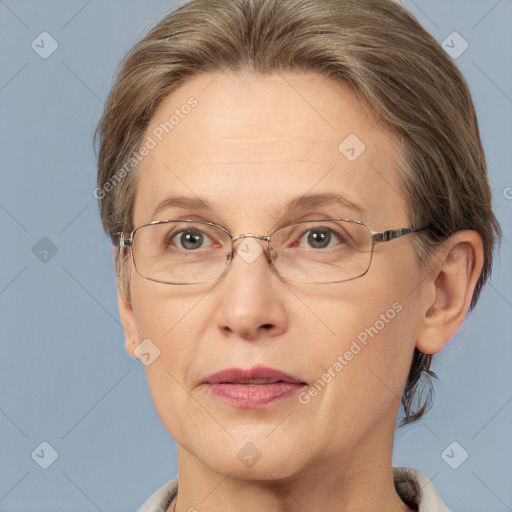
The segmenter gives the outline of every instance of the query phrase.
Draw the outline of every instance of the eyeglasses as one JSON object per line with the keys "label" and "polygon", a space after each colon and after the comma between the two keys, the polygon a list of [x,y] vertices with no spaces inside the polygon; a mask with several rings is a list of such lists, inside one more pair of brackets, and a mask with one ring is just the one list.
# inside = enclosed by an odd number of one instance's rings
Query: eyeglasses
{"label": "eyeglasses", "polygon": [[[277,228],[268,236],[249,233],[234,236],[226,229],[214,223],[192,220],[168,220],[151,222],[137,227],[127,237],[125,233],[117,233],[121,256],[123,247],[130,247],[134,268],[139,275],[155,282],[180,285],[205,283],[218,280],[227,273],[235,253],[235,241],[248,237],[266,241],[271,264],[283,279],[300,283],[319,284],[337,283],[355,279],[367,273],[370,266],[375,244],[390,241],[406,235],[424,230],[429,227],[395,229],[382,232],[374,232],[363,222],[349,219],[329,218],[296,222]],[[237,253],[247,260],[238,248]]]}

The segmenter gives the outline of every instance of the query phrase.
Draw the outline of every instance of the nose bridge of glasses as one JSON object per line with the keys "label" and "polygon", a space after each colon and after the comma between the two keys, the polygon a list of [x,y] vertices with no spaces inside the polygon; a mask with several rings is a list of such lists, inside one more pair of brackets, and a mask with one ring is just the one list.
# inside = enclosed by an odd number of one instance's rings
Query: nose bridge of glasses
{"label": "nose bridge of glasses", "polygon": [[[236,243],[237,241],[242,239],[249,238],[259,240],[266,242],[265,247],[266,249],[269,245],[270,239],[272,237],[268,236],[260,235],[252,233],[245,233],[247,234],[243,234],[237,235],[232,237],[233,243],[233,249],[234,249],[238,252],[235,248],[236,247]],[[272,259],[272,255],[268,255],[267,258],[268,258]],[[248,252],[250,249],[246,247],[247,250],[242,252]]]}
{"label": "nose bridge of glasses", "polygon": [[242,234],[233,236],[232,238],[233,244],[234,249],[237,241],[242,239],[249,238],[259,240],[263,240],[261,241],[267,242],[267,247],[270,240],[270,236],[266,236],[252,233],[245,233],[247,234]]}
{"label": "nose bridge of glasses", "polygon": [[248,234],[243,234],[237,235],[232,237],[234,243],[238,240],[244,238],[250,237],[254,238],[268,242],[270,241],[270,236],[258,235],[259,234],[250,233],[246,233]]}

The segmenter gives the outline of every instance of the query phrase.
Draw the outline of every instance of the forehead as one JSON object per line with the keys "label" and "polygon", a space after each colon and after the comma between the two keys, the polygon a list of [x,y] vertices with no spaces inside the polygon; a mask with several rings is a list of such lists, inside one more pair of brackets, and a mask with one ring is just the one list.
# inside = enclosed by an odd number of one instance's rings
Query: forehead
{"label": "forehead", "polygon": [[[135,225],[154,220],[162,220],[184,212],[175,201],[168,201],[167,208],[158,211],[158,219],[154,218],[155,208],[171,196],[180,196],[208,202],[212,221],[221,221],[247,225],[257,219],[270,227],[286,212],[284,206],[300,196],[336,194],[361,208],[351,211],[339,204],[332,212],[343,213],[378,226],[375,222],[407,220],[407,208],[401,193],[397,172],[397,142],[349,87],[312,73],[303,72],[267,75],[223,73],[215,73],[196,76],[171,93],[158,108],[148,126],[144,139],[151,148],[139,163],[134,218]],[[363,210],[367,218],[360,218]]]}

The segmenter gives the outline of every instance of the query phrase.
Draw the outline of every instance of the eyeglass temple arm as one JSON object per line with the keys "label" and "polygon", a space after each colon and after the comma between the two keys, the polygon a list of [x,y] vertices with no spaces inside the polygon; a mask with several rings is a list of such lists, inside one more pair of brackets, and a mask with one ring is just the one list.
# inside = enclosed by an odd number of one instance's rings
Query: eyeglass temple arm
{"label": "eyeglass temple arm", "polygon": [[374,242],[386,242],[409,234],[417,232],[422,231],[428,228],[428,225],[420,228],[404,228],[389,230],[383,232],[377,233],[372,233],[372,237]]}

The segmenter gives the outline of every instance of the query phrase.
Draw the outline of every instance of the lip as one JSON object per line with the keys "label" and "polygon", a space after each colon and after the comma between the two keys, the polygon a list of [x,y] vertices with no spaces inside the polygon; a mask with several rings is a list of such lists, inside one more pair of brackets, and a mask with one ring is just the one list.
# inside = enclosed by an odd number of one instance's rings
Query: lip
{"label": "lip", "polygon": [[248,383],[252,380],[259,380],[263,379],[269,381],[266,383],[271,383],[279,381],[296,384],[298,383],[307,384],[299,378],[288,374],[280,370],[261,365],[259,365],[249,369],[235,368],[229,368],[215,373],[211,375],[204,380],[204,383],[214,384],[221,383]]}
{"label": "lip", "polygon": [[222,401],[236,407],[255,409],[265,407],[283,399],[290,397],[298,393],[307,383],[299,378],[286,373],[280,370],[264,366],[256,366],[248,369],[236,368],[226,369],[215,373],[206,378],[203,383],[211,394]]}

